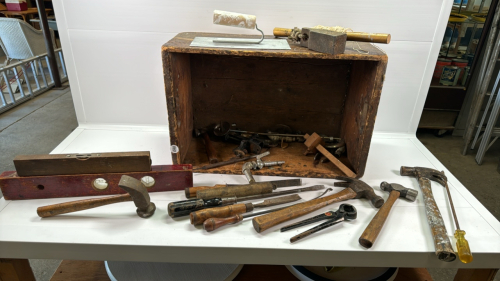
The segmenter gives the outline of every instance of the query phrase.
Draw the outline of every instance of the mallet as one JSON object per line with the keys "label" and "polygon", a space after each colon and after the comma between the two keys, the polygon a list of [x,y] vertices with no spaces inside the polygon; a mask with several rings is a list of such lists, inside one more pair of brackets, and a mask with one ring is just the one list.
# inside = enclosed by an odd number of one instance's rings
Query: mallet
{"label": "mallet", "polygon": [[418,195],[418,191],[403,186],[395,183],[390,184],[384,181],[380,185],[381,189],[390,193],[389,197],[384,204],[373,218],[359,239],[359,243],[366,248],[371,248],[373,244],[381,230],[394,203],[399,197],[404,198],[412,202],[416,201],[416,196]]}

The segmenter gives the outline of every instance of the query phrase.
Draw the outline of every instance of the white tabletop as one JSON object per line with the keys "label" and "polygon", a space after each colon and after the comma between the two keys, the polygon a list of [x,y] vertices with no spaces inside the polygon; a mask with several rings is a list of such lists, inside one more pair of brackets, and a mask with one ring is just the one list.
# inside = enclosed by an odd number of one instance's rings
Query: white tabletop
{"label": "white tabletop", "polygon": [[[290,238],[308,227],[282,233],[278,229],[281,225],[259,234],[255,232],[249,219],[239,224],[225,227],[211,233],[192,226],[187,218],[173,219],[168,216],[166,209],[169,202],[185,199],[183,191],[151,193],[151,200],[157,207],[155,215],[148,219],[139,218],[135,212],[135,206],[130,202],[115,204],[75,213],[42,219],[36,215],[36,207],[87,197],[10,201],[0,198],[0,258],[49,258],[56,259],[218,263],[276,264],[355,266],[438,267],[500,268],[500,223],[473,196],[414,136],[375,134],[372,142],[365,174],[362,179],[374,188],[375,192],[386,199],[389,194],[380,190],[379,184],[383,181],[400,183],[405,186],[419,190],[416,178],[399,176],[399,166],[422,166],[445,171],[461,228],[465,230],[474,258],[473,262],[466,265],[457,260],[450,263],[440,262],[435,255],[432,236],[426,220],[421,191],[415,202],[397,200],[374,246],[368,250],[359,245],[358,238],[377,211],[366,198],[346,201],[358,209],[358,218],[350,222],[342,223],[294,244],[288,243]],[[151,150],[153,165],[170,163],[168,131],[156,128],[112,128],[79,127],[55,149],[52,153],[78,153]],[[444,188],[433,181],[432,186],[434,196],[443,216],[450,239],[455,248],[453,235],[455,228]],[[245,177],[238,175],[194,174],[194,185],[210,185],[224,183],[245,183]],[[332,185],[335,180],[304,178],[303,185],[323,184],[337,192],[343,189]],[[338,208],[337,203],[291,222],[298,221],[310,216]],[[302,193],[303,201],[317,196],[320,192]],[[256,176],[256,180],[268,180],[279,177]]]}

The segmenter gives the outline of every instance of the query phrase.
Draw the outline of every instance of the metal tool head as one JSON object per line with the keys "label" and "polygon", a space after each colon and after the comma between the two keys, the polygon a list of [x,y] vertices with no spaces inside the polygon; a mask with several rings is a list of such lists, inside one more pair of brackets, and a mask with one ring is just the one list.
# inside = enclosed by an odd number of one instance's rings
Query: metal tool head
{"label": "metal tool head", "polygon": [[348,177],[338,176],[333,178],[344,182],[334,182],[334,186],[350,188],[358,195],[354,198],[361,198],[363,197],[369,199],[372,203],[374,207],[379,208],[384,204],[384,199],[381,197],[375,194],[373,188],[368,185],[362,181],[357,179],[350,178]]}
{"label": "metal tool head", "polygon": [[121,188],[131,195],[133,201],[137,208],[137,214],[143,218],[147,218],[153,215],[156,209],[155,204],[150,201],[150,197],[147,190],[145,186],[141,181],[127,175],[123,175],[120,180],[118,184],[120,188]]}
{"label": "metal tool head", "polygon": [[426,178],[437,182],[444,186],[446,186],[447,181],[447,177],[444,175],[444,171],[439,171],[434,169],[422,167],[413,167],[401,166],[400,171],[400,175],[403,176],[414,176],[418,178]]}
{"label": "metal tool head", "polygon": [[342,217],[346,220],[352,220],[357,218],[357,211],[355,207],[353,205],[349,204],[342,204],[339,206],[339,210],[337,211],[338,215]]}
{"label": "metal tool head", "polygon": [[407,188],[399,184],[393,183],[390,184],[384,181],[380,185],[381,189],[390,193],[390,192],[394,190],[399,192],[399,197],[407,199],[409,201],[413,202],[415,201],[418,194],[418,191],[410,188]]}

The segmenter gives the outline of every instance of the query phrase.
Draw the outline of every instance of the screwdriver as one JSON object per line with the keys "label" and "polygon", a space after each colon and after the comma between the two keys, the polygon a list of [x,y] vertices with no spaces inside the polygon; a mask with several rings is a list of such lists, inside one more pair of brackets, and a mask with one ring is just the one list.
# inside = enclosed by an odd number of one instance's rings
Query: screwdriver
{"label": "screwdriver", "polygon": [[241,197],[229,197],[206,199],[194,199],[172,202],[168,204],[168,212],[169,216],[173,217],[177,217],[186,216],[195,211],[208,208],[233,204],[238,202],[251,200],[263,198],[273,197],[290,194],[309,191],[313,191],[317,190],[324,189],[324,185],[317,185],[308,187],[275,192]]}
{"label": "screwdriver", "polygon": [[455,223],[457,229],[454,234],[455,237],[457,242],[456,243],[458,255],[460,260],[464,263],[470,263],[473,259],[473,257],[470,250],[468,242],[464,237],[466,233],[462,230],[460,229],[455,210],[447,182],[446,181],[445,186],[448,196],[450,203],[451,208]]}
{"label": "screwdriver", "polygon": [[283,204],[292,202],[300,200],[301,198],[298,194],[295,194],[277,198],[267,199],[260,203],[255,204],[251,203],[240,204],[236,204],[228,206],[224,206],[200,210],[190,213],[190,220],[191,224],[195,225],[201,225],[206,220],[210,218],[224,218],[236,215],[237,214],[247,213],[253,211],[254,208],[263,208]]}
{"label": "screwdriver", "polygon": [[[204,221],[203,227],[208,233],[223,226],[229,224],[234,224],[241,221],[245,218],[253,217],[258,216],[276,211],[292,206],[294,205],[287,205],[287,206],[259,212],[251,213],[237,214],[233,216],[224,218],[210,218]],[[321,197],[333,189],[329,188],[327,190],[317,197],[310,200],[316,199]]]}

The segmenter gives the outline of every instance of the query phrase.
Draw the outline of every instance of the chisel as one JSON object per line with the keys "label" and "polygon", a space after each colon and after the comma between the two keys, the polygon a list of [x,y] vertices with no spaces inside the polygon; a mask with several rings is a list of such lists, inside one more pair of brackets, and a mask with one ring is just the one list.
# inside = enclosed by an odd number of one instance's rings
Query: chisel
{"label": "chisel", "polygon": [[[289,205],[282,207],[263,211],[254,213],[250,213],[238,214],[228,217],[224,218],[209,218],[203,222],[203,227],[208,233],[223,226],[229,224],[234,224],[241,221],[245,218],[253,217],[262,215],[281,210],[295,205]],[[327,190],[317,197],[313,199],[309,200],[310,201],[321,197],[333,189],[329,188]]]}
{"label": "chisel", "polygon": [[309,191],[313,191],[317,190],[324,189],[324,185],[316,185],[313,186],[302,188],[268,193],[242,197],[230,197],[214,198],[206,200],[204,199],[195,199],[172,202],[168,204],[168,212],[169,216],[173,217],[177,217],[186,216],[195,211],[208,208],[233,204],[238,202],[251,200],[265,198],[273,197],[290,194]]}
{"label": "chisel", "polygon": [[224,218],[232,216],[239,214],[251,212],[255,208],[263,208],[283,204],[292,202],[300,200],[301,198],[298,194],[295,194],[277,198],[267,199],[260,203],[243,203],[226,206],[204,209],[200,210],[190,213],[190,220],[191,224],[195,225],[201,225],[206,220],[210,218]]}
{"label": "chisel", "polygon": [[[193,198],[197,197],[197,191],[216,188],[234,186],[242,186],[244,185],[234,184],[229,184],[225,185],[205,186],[190,187],[185,189],[185,192],[186,198]],[[258,182],[261,183],[268,183],[272,184],[275,188],[285,187],[296,186],[300,186],[302,183],[301,179],[288,179],[286,180],[281,180],[262,182]]]}

